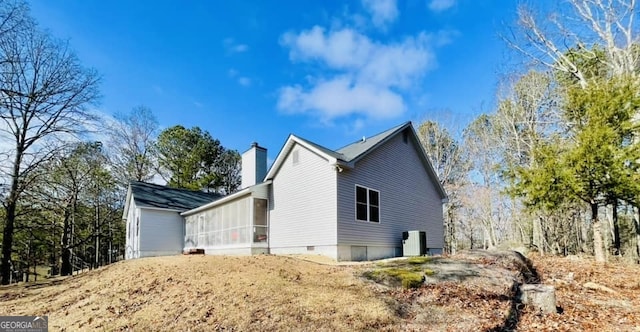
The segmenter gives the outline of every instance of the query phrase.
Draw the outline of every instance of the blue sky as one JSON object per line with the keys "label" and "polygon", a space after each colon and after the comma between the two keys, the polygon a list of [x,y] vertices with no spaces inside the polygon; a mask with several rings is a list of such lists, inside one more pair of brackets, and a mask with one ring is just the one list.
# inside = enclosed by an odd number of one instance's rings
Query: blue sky
{"label": "blue sky", "polygon": [[269,156],[272,160],[290,132],[331,148],[338,148],[364,136],[369,136],[406,121],[440,120],[454,129],[461,129],[478,113],[491,111],[495,101],[495,90],[505,63],[507,48],[497,35],[515,21],[516,2],[483,0],[441,0],[267,1],[124,1],[35,0],[30,2],[34,18],[57,38],[68,39],[84,65],[96,68],[103,77],[100,111],[109,114],[125,112],[140,104],[151,108],[164,128],[178,124],[188,127],[199,126],[220,140],[224,146],[244,152],[254,140],[269,149]]}

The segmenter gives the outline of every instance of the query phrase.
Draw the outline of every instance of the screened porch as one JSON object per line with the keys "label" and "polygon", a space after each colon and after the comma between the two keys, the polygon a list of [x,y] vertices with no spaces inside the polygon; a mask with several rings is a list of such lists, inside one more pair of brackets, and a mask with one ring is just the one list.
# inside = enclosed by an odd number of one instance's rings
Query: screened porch
{"label": "screened porch", "polygon": [[207,252],[213,252],[219,249],[234,249],[268,248],[268,201],[264,198],[254,197],[254,195],[243,195],[245,196],[219,203],[185,216],[185,240],[184,244],[185,250],[196,249],[203,249]]}

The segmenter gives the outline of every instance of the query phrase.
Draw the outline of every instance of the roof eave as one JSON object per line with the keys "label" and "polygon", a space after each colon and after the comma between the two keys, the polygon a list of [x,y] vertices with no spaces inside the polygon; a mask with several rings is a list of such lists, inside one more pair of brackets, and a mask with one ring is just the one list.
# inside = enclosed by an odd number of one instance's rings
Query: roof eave
{"label": "roof eave", "polygon": [[435,186],[441,197],[442,204],[448,203],[449,200],[446,191],[442,185],[439,178],[432,165],[426,152],[422,146],[420,142],[419,138],[413,126],[410,126],[412,134],[412,139],[419,152],[421,158],[425,167]]}
{"label": "roof eave", "polygon": [[412,139],[425,167],[441,198],[443,204],[448,202],[448,196],[429,160],[428,156],[424,150],[420,142],[416,132],[411,122],[410,121],[401,126],[371,147],[356,157],[350,160],[347,164],[350,168],[355,168],[355,164],[370,153],[387,142],[406,129],[410,128]]}
{"label": "roof eave", "polygon": [[182,216],[186,216],[194,214],[225,203],[243,196],[249,195],[255,191],[255,189],[261,186],[271,184],[271,181],[267,181],[248,187],[237,192],[214,201],[193,209],[185,211],[179,214]]}

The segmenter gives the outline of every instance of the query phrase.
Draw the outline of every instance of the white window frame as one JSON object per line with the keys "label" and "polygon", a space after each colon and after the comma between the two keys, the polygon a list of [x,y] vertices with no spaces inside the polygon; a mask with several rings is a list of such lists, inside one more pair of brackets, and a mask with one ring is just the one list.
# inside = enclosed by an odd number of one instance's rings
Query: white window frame
{"label": "white window frame", "polygon": [[[381,198],[380,191],[378,190],[361,185],[355,184],[354,191],[354,219],[359,222],[364,222],[369,223],[380,224],[382,220],[381,215]],[[358,188],[359,187],[367,190],[366,194],[367,202],[366,204],[367,218],[366,220],[358,219],[358,210],[357,212],[358,204],[357,194]],[[378,205],[376,206],[378,209],[378,221],[371,221],[370,214],[370,207],[372,206],[370,201],[370,197],[369,192],[374,190],[378,195]]]}

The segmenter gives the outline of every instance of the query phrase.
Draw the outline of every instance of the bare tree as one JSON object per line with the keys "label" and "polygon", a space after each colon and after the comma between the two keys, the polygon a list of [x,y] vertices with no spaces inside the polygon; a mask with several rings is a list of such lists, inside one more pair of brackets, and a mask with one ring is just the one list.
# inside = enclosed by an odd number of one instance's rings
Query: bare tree
{"label": "bare tree", "polygon": [[[28,14],[28,5],[22,1],[0,0],[0,38],[5,38],[12,35],[18,34],[28,29],[33,26],[34,22]],[[0,62],[9,61],[4,55],[0,60]]]}
{"label": "bare tree", "polygon": [[482,194],[477,197],[483,199],[482,212],[479,216],[479,220],[483,228],[485,243],[485,247],[493,247],[498,244],[498,238],[496,232],[496,228],[498,207],[496,197],[500,191],[499,175],[496,171],[497,164],[499,163],[499,144],[496,144],[495,115],[480,114],[465,130],[463,136],[465,148],[469,158],[472,162],[471,169],[471,177],[476,179],[472,185]]}
{"label": "bare tree", "polygon": [[[624,74],[637,76],[640,57],[638,49],[638,31],[636,0],[568,0],[558,7],[558,11],[551,13],[544,17],[539,16],[532,8],[520,6],[518,10],[518,31],[504,37],[509,45],[538,64],[569,74],[576,79],[584,89],[588,84],[588,77],[579,63],[583,62],[600,63],[608,68],[610,73],[617,76]],[[605,56],[601,57],[592,47],[598,46],[603,48]]]}
{"label": "bare tree", "polygon": [[[517,170],[521,168],[531,168],[535,166],[534,152],[541,142],[546,140],[551,134],[560,132],[562,127],[558,106],[560,99],[553,77],[550,73],[544,72],[531,71],[506,81],[506,90],[500,95],[496,115],[491,118],[495,124],[496,138],[495,142],[501,152],[500,171],[512,180],[508,185],[513,185],[517,177]],[[544,218],[540,214],[534,215],[523,214],[521,218],[514,218],[514,222],[524,222],[528,225],[512,225],[520,230],[530,229],[530,243],[538,249],[540,253],[544,253],[546,240],[544,236],[543,227]]]}
{"label": "bare tree", "polygon": [[152,150],[158,133],[158,121],[150,109],[144,106],[139,106],[132,109],[129,113],[117,114],[114,117],[116,121],[109,126],[109,155],[113,168],[114,175],[121,186],[126,186],[130,180],[141,181],[148,181],[152,179],[155,174],[156,164]]}
{"label": "bare tree", "polygon": [[11,141],[13,146],[9,147],[2,147],[5,159],[2,164],[3,180],[9,183],[4,208],[6,213],[3,233],[1,266],[2,284],[8,284],[10,279],[10,264],[17,207],[22,195],[33,185],[39,166],[53,157],[62,146],[76,134],[83,132],[86,124],[94,118],[85,108],[99,98],[99,76],[95,71],[81,66],[79,60],[66,44],[58,41],[32,24],[17,31],[11,31],[0,35],[0,134],[4,140]]}
{"label": "bare tree", "polygon": [[467,159],[463,154],[463,150],[459,143],[455,140],[447,130],[436,123],[432,121],[426,121],[419,125],[418,130],[420,140],[439,178],[441,183],[447,192],[449,200],[446,204],[444,213],[445,227],[445,250],[449,253],[455,253],[457,240],[456,237],[456,224],[457,214],[461,206],[460,195],[460,191],[467,181],[467,177],[470,165]]}

